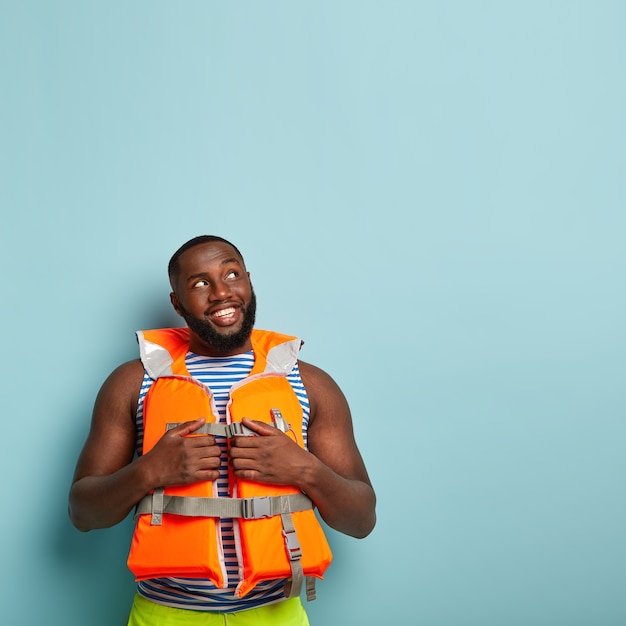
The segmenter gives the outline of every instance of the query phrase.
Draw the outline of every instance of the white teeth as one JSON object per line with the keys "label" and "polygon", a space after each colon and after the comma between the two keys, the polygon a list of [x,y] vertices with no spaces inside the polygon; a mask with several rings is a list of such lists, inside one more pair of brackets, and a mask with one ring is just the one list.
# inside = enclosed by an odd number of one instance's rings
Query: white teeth
{"label": "white teeth", "polygon": [[222,317],[230,315],[234,313],[235,309],[232,307],[230,308],[225,309],[215,312],[213,315],[216,317]]}

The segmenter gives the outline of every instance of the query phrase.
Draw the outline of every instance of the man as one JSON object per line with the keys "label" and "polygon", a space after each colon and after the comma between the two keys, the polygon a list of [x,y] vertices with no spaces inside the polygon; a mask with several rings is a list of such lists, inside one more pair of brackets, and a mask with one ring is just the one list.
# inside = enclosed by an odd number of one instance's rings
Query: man
{"label": "man", "polygon": [[[242,255],[234,245],[218,236],[199,236],[187,242],[173,255],[168,268],[172,304],[189,328],[138,332],[141,358],[119,366],[104,383],[96,399],[90,432],[78,461],[69,498],[69,514],[74,525],[81,531],[109,527],[123,520],[139,502],[138,521],[128,562],[139,582],[128,626],[180,624],[309,624],[299,596],[301,581],[320,577],[331,558],[311,507],[315,507],[328,526],[359,539],[369,534],[375,525],[375,495],[354,438],[349,405],[336,383],[323,370],[297,359],[299,339],[254,329],[256,298]],[[257,512],[185,510],[189,504],[247,506],[252,500]],[[186,545],[188,528],[199,527],[198,541],[206,542],[212,557]],[[167,512],[176,500],[184,510]],[[266,510],[270,500],[276,503],[277,510]]]}

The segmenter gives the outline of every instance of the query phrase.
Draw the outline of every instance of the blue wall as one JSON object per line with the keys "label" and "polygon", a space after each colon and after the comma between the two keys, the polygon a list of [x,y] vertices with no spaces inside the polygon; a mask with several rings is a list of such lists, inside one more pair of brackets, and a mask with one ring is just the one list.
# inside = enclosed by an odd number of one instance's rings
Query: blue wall
{"label": "blue wall", "polygon": [[70,526],[65,503],[74,465],[88,428],[93,400],[103,380],[118,363],[135,356],[134,329],[177,322],[169,308],[165,265],[178,244],[199,233],[217,233],[235,241],[244,252],[259,298],[259,324],[305,337],[304,358],[328,370],[342,386],[353,408],[356,434],[379,496],[379,524],[363,542],[330,533],[336,560],[309,611],[313,625],[398,623],[410,611],[410,623],[431,626],[611,626],[626,623],[626,506],[624,502],[626,203],[626,3],[614,1],[493,2],[327,1],[308,2],[0,1],[0,191],[3,282],[3,422],[0,453],[4,501],[0,537],[4,575],[0,591],[3,623],[21,626],[123,625],[134,587],[124,564],[132,525],[81,535]]}

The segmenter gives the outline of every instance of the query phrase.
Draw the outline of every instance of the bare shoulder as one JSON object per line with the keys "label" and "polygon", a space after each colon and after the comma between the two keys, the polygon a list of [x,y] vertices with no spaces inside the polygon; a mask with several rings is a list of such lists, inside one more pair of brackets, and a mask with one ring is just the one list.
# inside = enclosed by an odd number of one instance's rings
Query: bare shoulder
{"label": "bare shoulder", "polygon": [[139,360],[133,360],[118,366],[107,378],[101,387],[94,404],[90,430],[77,464],[75,480],[83,476],[109,474],[130,462],[133,456],[136,436],[135,423],[136,410],[144,372],[143,366]]}
{"label": "bare shoulder", "polygon": [[328,384],[336,384],[329,374],[320,368],[305,361],[299,360],[298,363],[299,369],[303,382],[308,383],[312,386]]}
{"label": "bare shoulder", "polygon": [[136,359],[122,364],[114,369],[104,382],[97,395],[91,420],[91,427],[78,461],[74,475],[74,481],[84,476],[93,476],[110,474],[132,461],[135,447],[135,419],[144,370],[140,360]]}
{"label": "bare shoulder", "polygon": [[347,399],[339,386],[331,376],[323,370],[306,362],[299,361],[301,377],[307,393],[311,410],[308,431],[308,446],[310,451],[329,467],[345,478],[360,480],[369,484],[367,472],[354,437],[352,418]]}
{"label": "bare shoulder", "polygon": [[96,410],[102,403],[111,409],[114,405],[118,411],[123,410],[124,406],[131,409],[133,415],[137,404],[144,374],[144,369],[140,359],[133,359],[117,367],[107,378],[104,382],[98,394],[96,401]]}
{"label": "bare shoulder", "polygon": [[342,391],[339,386],[329,374],[320,368],[304,361],[299,361],[299,366],[300,374],[308,396],[312,411],[312,416],[324,408],[324,405],[332,407],[336,410],[341,407],[344,411],[348,409],[347,401]]}

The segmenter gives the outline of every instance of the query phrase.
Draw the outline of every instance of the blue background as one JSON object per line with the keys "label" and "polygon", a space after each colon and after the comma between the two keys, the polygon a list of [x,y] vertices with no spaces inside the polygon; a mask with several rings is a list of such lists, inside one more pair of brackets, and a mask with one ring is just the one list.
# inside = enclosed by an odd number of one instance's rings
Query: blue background
{"label": "blue background", "polygon": [[132,528],[129,520],[113,529],[81,534],[66,519],[67,492],[98,388],[115,365],[136,355],[135,329],[179,323],[169,306],[165,265],[177,246],[196,234],[216,233],[233,240],[244,253],[259,299],[258,325],[304,337],[303,358],[327,370],[344,389],[353,410],[356,435],[379,496],[379,525],[362,542],[329,531],[336,559],[309,610],[312,625],[403,623],[437,626],[610,626],[626,623],[625,399],[626,3],[614,1],[432,1],[104,2],[0,0],[0,250],[3,273],[3,418],[0,457],[4,500],[0,540],[4,575],[0,591],[3,624],[124,625],[135,584],[124,566]]}

